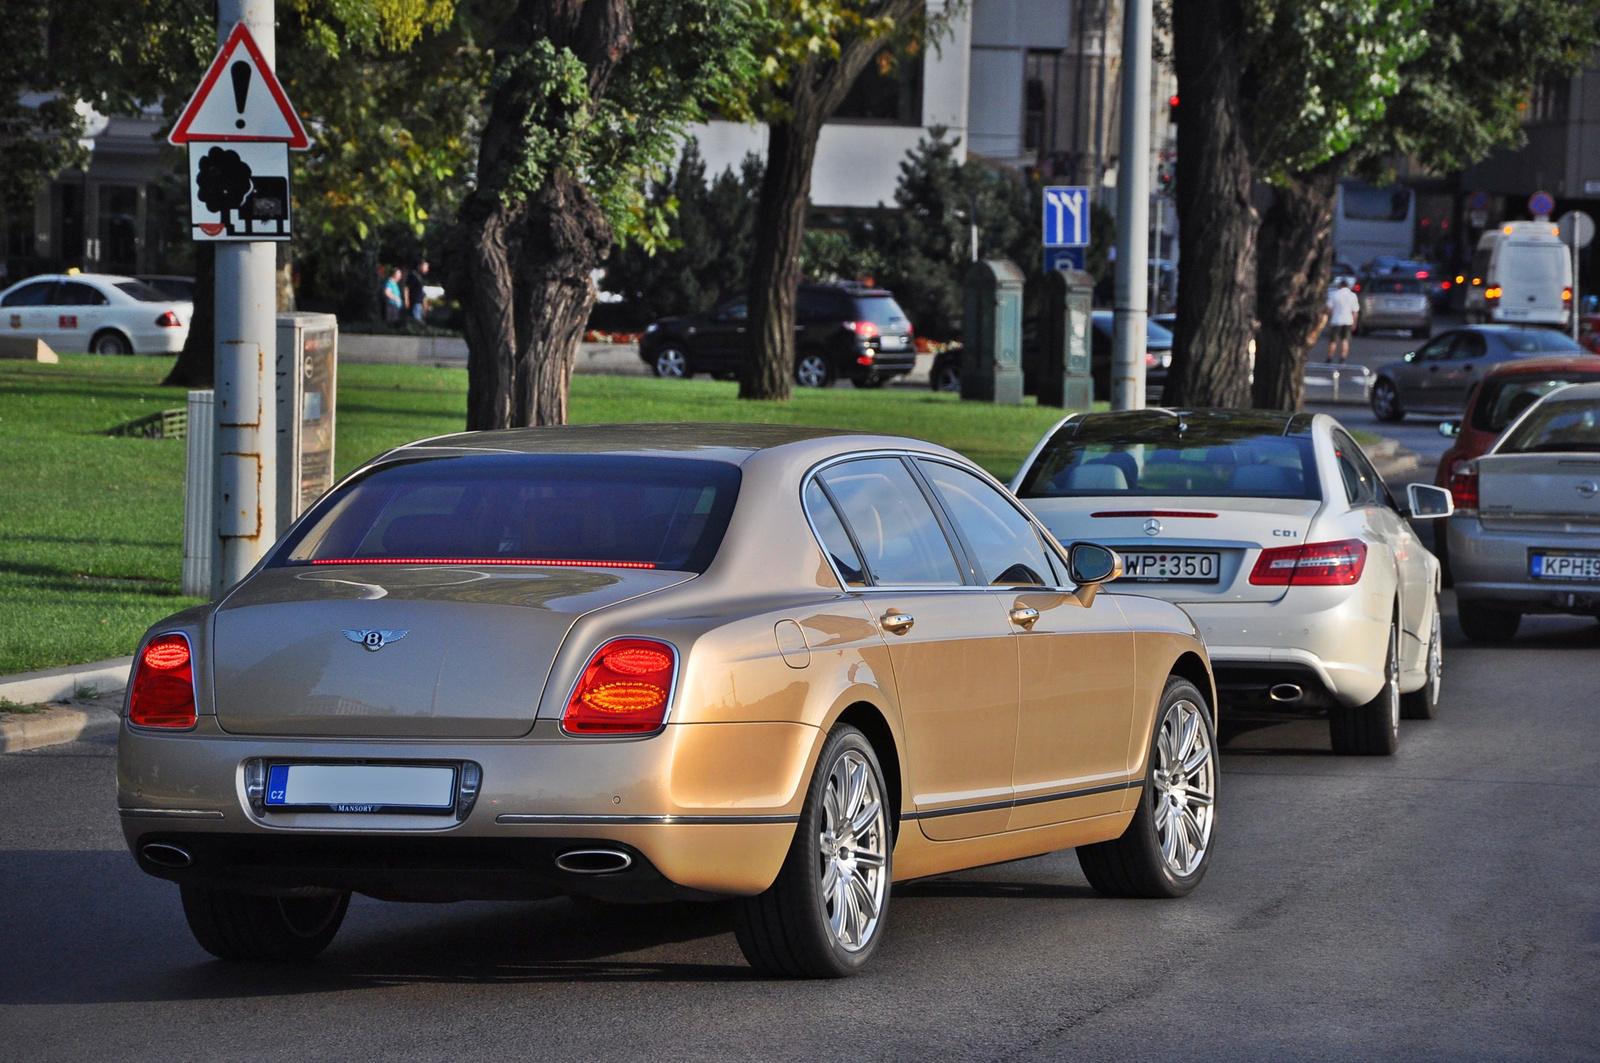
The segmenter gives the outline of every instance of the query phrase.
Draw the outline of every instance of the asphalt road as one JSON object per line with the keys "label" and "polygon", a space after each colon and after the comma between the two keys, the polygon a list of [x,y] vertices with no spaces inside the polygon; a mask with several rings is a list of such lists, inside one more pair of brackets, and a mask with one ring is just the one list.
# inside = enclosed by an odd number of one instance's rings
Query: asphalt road
{"label": "asphalt road", "polygon": [[123,847],[113,807],[114,745],[107,739],[0,758],[0,1060],[492,1060],[941,1059],[1230,1060],[1572,1060],[1600,1058],[1600,762],[1593,691],[1600,626],[1582,619],[1532,620],[1512,648],[1465,648],[1449,619],[1445,703],[1439,720],[1404,725],[1402,752],[1391,760],[1333,758],[1320,724],[1288,724],[1235,738],[1224,754],[1216,858],[1199,891],[1183,901],[1108,901],[1091,893],[1070,852],[896,887],[887,940],[867,973],[853,981],[807,984],[757,981],[742,962],[724,905],[593,910],[564,901],[406,906],[356,899],[341,934],[320,960],[307,966],[241,967],[214,962],[189,939],[174,886],[142,876]]}

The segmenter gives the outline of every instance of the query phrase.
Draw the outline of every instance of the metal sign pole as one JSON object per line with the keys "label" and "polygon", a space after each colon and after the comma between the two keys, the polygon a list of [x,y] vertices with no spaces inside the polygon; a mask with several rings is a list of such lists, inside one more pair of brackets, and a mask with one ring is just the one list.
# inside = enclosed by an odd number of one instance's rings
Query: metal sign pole
{"label": "metal sign pole", "polygon": [[1152,0],[1129,0],[1124,6],[1124,22],[1117,208],[1117,247],[1112,358],[1112,408],[1118,410],[1144,409],[1145,402],[1148,290],[1150,100],[1151,58],[1153,23]]}
{"label": "metal sign pole", "polygon": [[[217,494],[220,582],[224,590],[241,580],[265,554],[276,538],[276,327],[275,246],[270,242],[216,242],[215,381],[218,467]],[[218,42],[223,44],[238,22],[245,23],[269,65],[275,63],[274,0],[217,0]]]}

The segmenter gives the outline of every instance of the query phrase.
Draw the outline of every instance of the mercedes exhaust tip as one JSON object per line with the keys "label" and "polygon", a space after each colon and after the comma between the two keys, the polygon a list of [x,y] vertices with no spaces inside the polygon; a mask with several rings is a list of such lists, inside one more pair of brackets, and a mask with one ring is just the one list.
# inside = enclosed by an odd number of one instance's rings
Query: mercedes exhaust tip
{"label": "mercedes exhaust tip", "polygon": [[588,875],[600,875],[617,873],[627,870],[633,863],[632,857],[624,851],[607,849],[580,849],[563,852],[555,858],[556,868],[568,873]]}

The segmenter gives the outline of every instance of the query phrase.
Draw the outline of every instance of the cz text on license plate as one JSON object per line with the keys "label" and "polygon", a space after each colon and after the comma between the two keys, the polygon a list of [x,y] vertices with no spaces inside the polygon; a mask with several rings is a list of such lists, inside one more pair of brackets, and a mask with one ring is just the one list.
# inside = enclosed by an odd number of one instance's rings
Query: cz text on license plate
{"label": "cz text on license plate", "polygon": [[1556,554],[1535,554],[1530,557],[1530,573],[1533,578],[1560,580],[1600,581],[1600,554],[1582,555]]}
{"label": "cz text on license plate", "polygon": [[1212,552],[1180,552],[1126,551],[1121,553],[1124,563],[1123,579],[1145,581],[1215,583],[1219,580],[1220,554]]}
{"label": "cz text on license plate", "polygon": [[273,764],[268,766],[265,803],[268,808],[325,810],[339,812],[417,811],[446,812],[455,806],[456,768],[447,766],[324,764]]}

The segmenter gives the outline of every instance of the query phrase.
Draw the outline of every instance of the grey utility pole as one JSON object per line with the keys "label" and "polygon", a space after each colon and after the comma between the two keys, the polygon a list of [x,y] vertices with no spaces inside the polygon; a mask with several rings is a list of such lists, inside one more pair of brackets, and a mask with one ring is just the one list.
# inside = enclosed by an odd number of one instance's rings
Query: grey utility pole
{"label": "grey utility pole", "polygon": [[1122,80],[1118,179],[1113,348],[1112,353],[1112,408],[1118,410],[1142,409],[1145,404],[1145,363],[1148,293],[1150,97],[1153,0],[1125,0],[1122,54]]}
{"label": "grey utility pole", "polygon": [[[241,580],[265,554],[276,538],[276,320],[275,248],[272,242],[224,242],[215,242],[215,402],[217,430],[217,527],[220,540],[219,573],[224,590]],[[236,24],[244,21],[269,65],[275,65],[274,0],[217,0],[218,45],[224,43]]]}

